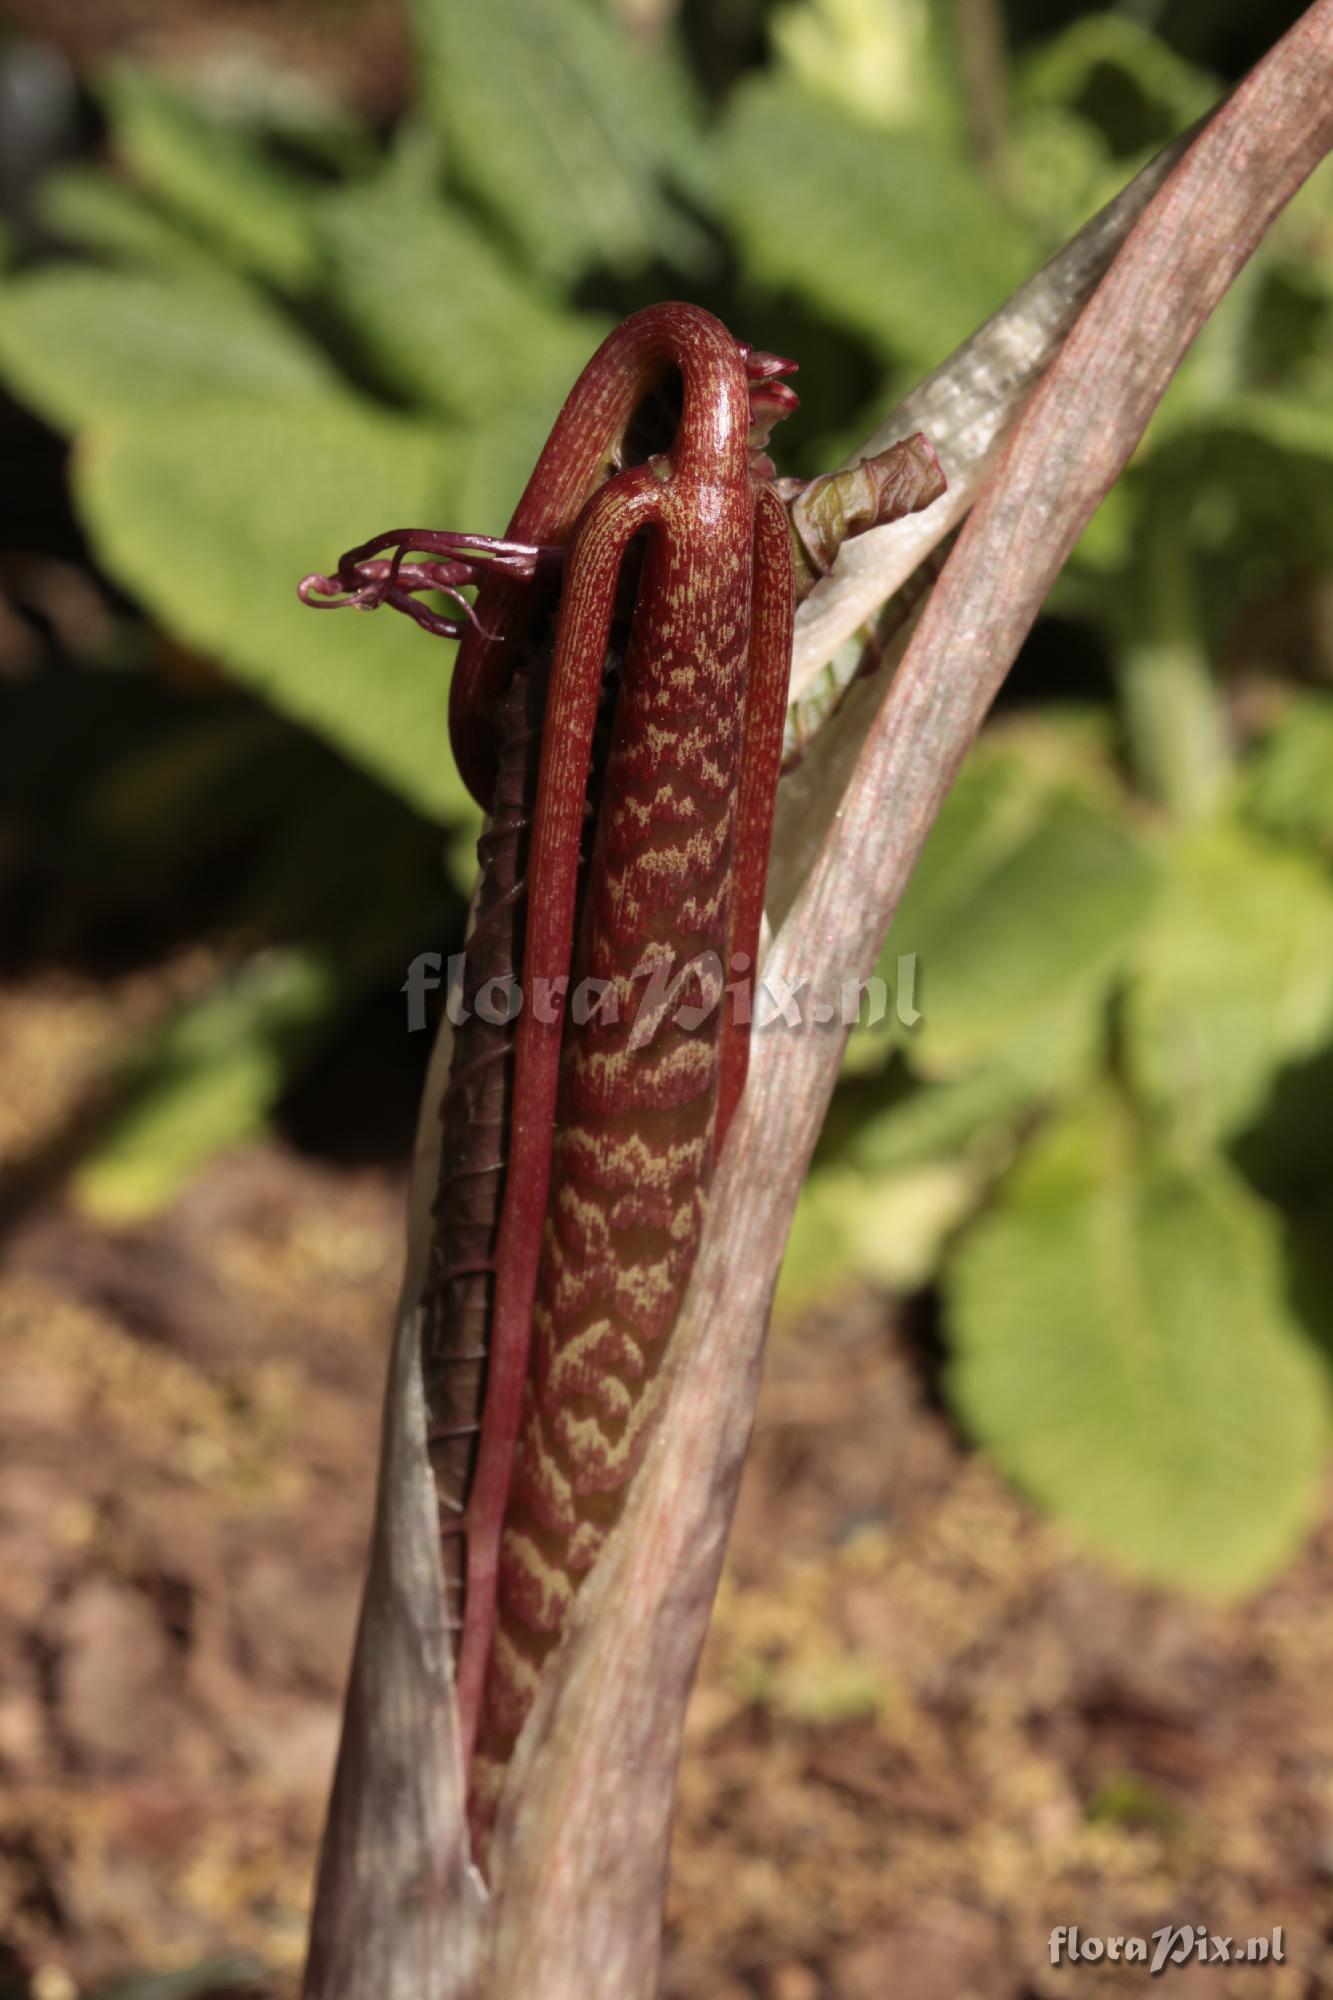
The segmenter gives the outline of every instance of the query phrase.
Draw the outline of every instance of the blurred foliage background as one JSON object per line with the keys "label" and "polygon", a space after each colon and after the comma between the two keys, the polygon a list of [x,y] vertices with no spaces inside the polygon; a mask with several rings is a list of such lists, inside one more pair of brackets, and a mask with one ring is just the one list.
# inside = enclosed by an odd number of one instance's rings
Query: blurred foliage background
{"label": "blurred foliage background", "polygon": [[[456,948],[472,869],[473,815],[449,756],[444,719],[451,650],[397,619],[315,618],[296,602],[296,578],[383,527],[450,524],[498,533],[574,374],[613,322],[656,297],[693,297],[751,341],[799,357],[802,408],[777,441],[782,471],[824,470],[1265,48],[1297,10],[1236,0],[1138,0],[1094,10],[1043,0],[439,0],[267,10],[263,37],[184,11],[10,5],[0,17],[0,390],[0,764],[4,976],[60,967],[100,979],[156,970],[81,1118],[19,1167],[17,1190],[67,1175],[80,1204],[112,1225],[151,1215],[212,1157],[274,1120],[313,1123],[336,1150],[406,1149],[426,1037],[408,1037],[399,986],[415,952]],[[796,1229],[782,1296],[826,1296],[852,1273],[913,1296],[955,1414],[1016,1482],[1134,1575],[1219,1593],[1249,1589],[1283,1562],[1313,1516],[1326,1452],[1333,1189],[1333,184],[1325,172],[1296,201],[1203,336],[1125,479],[1088,529],[934,835],[885,955],[916,954],[920,1024],[857,1033]]]}

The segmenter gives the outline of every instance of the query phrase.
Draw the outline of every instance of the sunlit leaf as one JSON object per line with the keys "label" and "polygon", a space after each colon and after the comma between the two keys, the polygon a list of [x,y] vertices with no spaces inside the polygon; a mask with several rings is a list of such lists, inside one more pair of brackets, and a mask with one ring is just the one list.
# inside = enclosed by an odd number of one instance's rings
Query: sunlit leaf
{"label": "sunlit leaf", "polygon": [[392,173],[369,185],[352,187],[331,197],[321,209],[321,238],[328,254],[331,291],[378,363],[397,385],[437,408],[480,424],[538,386],[548,392],[552,422],[573,380],[606,331],[605,324],[559,309],[504,257],[491,238],[458,210],[403,186]]}
{"label": "sunlit leaf", "polygon": [[1150,852],[1121,816],[1092,794],[1048,781],[1021,753],[986,749],[972,760],[934,827],[890,933],[880,971],[891,981],[899,954],[917,954],[916,1005],[924,1018],[904,1041],[914,1072],[939,1079],[960,1076],[987,1057],[1035,1042],[1038,1063],[1054,1017],[1066,1002],[1075,1010],[1068,1032],[1077,1033],[1077,1018],[1099,1011],[1152,900],[1156,873]]}
{"label": "sunlit leaf", "polygon": [[853,1281],[868,1282],[900,1293],[917,1289],[935,1274],[944,1244],[954,1229],[975,1209],[985,1178],[973,1163],[939,1160],[895,1173],[873,1174],[851,1165],[834,1164],[814,1171],[803,1189],[783,1263],[778,1295],[779,1306],[794,1309]]}
{"label": "sunlit leaf", "polygon": [[663,193],[662,176],[691,179],[698,140],[682,75],[661,52],[638,51],[607,11],[582,0],[413,0],[425,103],[446,138],[450,171],[489,209],[539,272],[566,280],[596,263],[622,270],[641,267],[660,256],[691,262],[700,254],[699,234]]}
{"label": "sunlit leaf", "polygon": [[180,399],[267,398],[276,403],[305,402],[328,393],[336,378],[324,358],[291,327],[276,308],[239,286],[199,287],[159,273],[102,270],[70,265],[18,278],[0,287],[0,369],[18,396],[59,428],[69,430],[106,417],[158,414]]}
{"label": "sunlit leaf", "polygon": [[38,190],[37,205],[43,224],[65,240],[101,255],[153,268],[184,272],[194,281],[225,280],[227,274],[214,255],[183,227],[120,177],[103,169],[72,165],[47,177]]}
{"label": "sunlit leaf", "polygon": [[1151,923],[1140,942],[1126,1009],[1126,1054],[1131,1078],[1148,1101],[1170,1115],[1179,1129],[1203,1144],[1237,1132],[1259,1113],[1284,1068],[1312,1056],[1333,1034],[1333,890],[1324,871],[1303,855],[1273,845],[1239,826],[1220,822],[1184,840],[1174,855]]}
{"label": "sunlit leaf", "polygon": [[283,410],[238,397],[228,402],[185,405],[159,420],[91,432],[76,468],[80,505],[106,566],[179,637],[205,650],[281,711],[311,728],[427,813],[451,820],[466,799],[448,749],[444,714],[453,647],[390,613],[315,612],[298,603],[295,585],[306,571],[327,569],[345,548],[387,527],[448,520],[449,472],[459,459],[448,435],[426,424],[361,410],[345,400]]}
{"label": "sunlit leaf", "polygon": [[1333,851],[1333,694],[1310,692],[1294,697],[1251,758],[1246,778],[1245,803],[1249,816],[1263,829],[1290,840],[1311,842],[1327,851]]}
{"label": "sunlit leaf", "polygon": [[240,131],[204,114],[193,102],[144,69],[122,68],[113,72],[105,86],[116,153],[168,208],[242,266],[288,288],[301,289],[313,279],[317,268],[307,187],[272,162]]}
{"label": "sunlit leaf", "polygon": [[1108,1053],[1102,981],[1094,976],[1041,1003],[1027,1029],[986,1053],[974,1067],[955,1078],[918,1084],[896,1103],[865,1118],[847,1147],[848,1157],[868,1172],[888,1174],[963,1154],[996,1163],[1011,1147],[1023,1122],[1036,1110],[1058,1104],[1093,1083]]}
{"label": "sunlit leaf", "polygon": [[473,434],[472,447],[460,467],[456,517],[481,533],[503,533],[575,377],[569,376],[557,382],[535,378],[517,388],[504,406],[491,411],[483,427]]}
{"label": "sunlit leaf", "polygon": [[858,123],[789,82],[764,79],[744,84],[733,97],[719,137],[715,198],[740,243],[752,277],[795,294],[817,311],[859,332],[877,349],[903,361],[929,368],[995,310],[1033,268],[1033,240],[1003,210],[965,160],[948,142],[928,132],[888,132]]}
{"label": "sunlit leaf", "polygon": [[967,1425],[1013,1479],[1099,1550],[1145,1579],[1223,1594],[1255,1587],[1292,1553],[1316,1509],[1328,1430],[1324,1370],[1293,1316],[1274,1215],[1216,1160],[1188,1169],[1140,1152],[1115,1107],[1100,1099],[1043,1136],[1012,1172],[997,1207],[966,1235],[946,1275],[947,1304],[955,1355],[948,1386]]}

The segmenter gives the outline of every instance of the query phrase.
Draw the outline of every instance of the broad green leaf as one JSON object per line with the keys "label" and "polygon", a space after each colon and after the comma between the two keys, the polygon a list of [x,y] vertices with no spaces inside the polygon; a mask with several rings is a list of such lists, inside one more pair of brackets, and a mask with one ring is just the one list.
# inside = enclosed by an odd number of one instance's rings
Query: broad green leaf
{"label": "broad green leaf", "polygon": [[295,1050],[319,1035],[337,1001],[337,979],[331,967],[319,954],[296,948],[274,949],[246,963],[203,999],[184,1005],[138,1054],[124,1104],[76,1174],[75,1191],[82,1204],[101,1220],[120,1224],[148,1215],[172,1197],[212,1154],[252,1136],[261,1127],[288,1074]]}
{"label": "broad green leaf", "polygon": [[538,389],[550,403],[547,431],[575,378],[607,329],[601,322],[559,310],[533,287],[462,212],[403,186],[403,176],[390,173],[371,185],[353,187],[332,196],[321,209],[321,238],[327,253],[332,294],[387,377],[433,407],[480,425]]}
{"label": "broad green leaf", "polygon": [[242,266],[288,289],[301,290],[316,276],[317,262],[312,232],[310,193],[305,185],[267,159],[242,132],[203,114],[190,100],[144,70],[124,68],[113,73],[105,89],[116,152],[164,205]]}
{"label": "broad green leaf", "polygon": [[1031,1106],[1036,1094],[1031,1079],[1015,1068],[1003,1054],[953,1082],[916,1083],[899,1101],[866,1116],[844,1146],[849,1160],[870,1173],[895,1173],[922,1163],[993,1147]]}
{"label": "broad green leaf", "polygon": [[1073,1010],[1064,1032],[1078,1035],[1077,1021],[1098,1013],[1151,903],[1156,873],[1149,851],[1118,814],[1093,793],[1053,779],[1015,749],[983,750],[970,761],[933,830],[889,936],[880,974],[891,981],[897,955],[915,952],[918,962],[916,1004],[924,1019],[903,1042],[915,1073],[936,1079],[961,1076],[995,1054],[1036,1044],[1038,1059],[1052,1021],[1067,1006]]}
{"label": "broad green leaf", "polygon": [[1117,1107],[1097,1101],[1044,1135],[1012,1172],[996,1208],[964,1237],[946,1276],[946,1299],[955,1353],[948,1386],[968,1427],[1013,1479],[1098,1549],[1146,1580],[1232,1594],[1258,1585],[1292,1554],[1317,1505],[1328,1430],[1324,1372],[1291,1309],[1276,1218],[1215,1159],[1190,1170],[1140,1152]]}
{"label": "broad green leaf", "polygon": [[187,273],[195,281],[212,277],[224,282],[230,275],[205,246],[118,176],[104,169],[70,166],[46,177],[37,193],[38,212],[45,226],[72,244],[131,264]]}
{"label": "broad green leaf", "polygon": [[1095,975],[1035,1002],[1032,1018],[1010,1040],[986,1053],[976,1067],[957,1077],[936,1082],[912,1082],[889,1103],[856,1120],[839,1141],[836,1116],[855,1105],[859,1086],[854,1076],[836,1101],[832,1163],[816,1171],[819,1188],[806,1221],[813,1254],[836,1258],[871,1281],[899,1288],[918,1286],[934,1275],[945,1242],[981,1203],[998,1173],[1011,1161],[1036,1114],[1067,1104],[1094,1087],[1106,1058],[1107,1029],[1104,980]]}
{"label": "broad green leaf", "polygon": [[1319,691],[1296,695],[1250,759],[1244,789],[1246,813],[1260,828],[1286,839],[1310,842],[1327,851],[1333,851],[1333,696]]}
{"label": "broad green leaf", "polygon": [[787,81],[766,78],[741,86],[731,101],[715,155],[715,199],[741,246],[751,278],[793,292],[818,311],[856,330],[884,354],[923,369],[934,364],[990,314],[1031,271],[1036,250],[1028,233],[1005,213],[963,156],[930,132],[888,132],[861,125]]}
{"label": "broad green leaf", "polygon": [[113,574],[182,639],[206,651],[280,710],[316,731],[427,814],[450,820],[465,808],[465,797],[449,752],[444,718],[452,647],[395,615],[311,611],[298,602],[295,585],[306,571],[329,569],[343,550],[385,528],[450,520],[447,498],[460,450],[438,429],[330,400],[291,410],[237,397],[227,403],[182,405],[159,419],[92,431],[76,461],[76,495],[101,557]]}
{"label": "broad green leaf", "polygon": [[934,1274],[947,1235],[974,1209],[983,1183],[976,1166],[962,1162],[937,1161],[895,1174],[868,1176],[855,1171],[830,1168],[817,1177],[814,1198],[816,1214],[822,1213],[827,1228],[836,1228],[846,1244],[849,1264],[865,1279],[884,1288],[904,1292],[918,1288]]}
{"label": "broad green leaf", "polygon": [[446,139],[450,172],[501,222],[535,269],[562,282],[597,264],[623,271],[642,267],[661,256],[688,264],[700,255],[700,237],[662,192],[663,173],[690,180],[698,139],[682,74],[661,52],[638,51],[607,11],[585,0],[413,0],[425,106]]}
{"label": "broad green leaf", "polygon": [[239,287],[202,287],[158,274],[64,266],[0,284],[0,369],[17,394],[59,429],[74,430],[86,423],[121,416],[156,417],[178,401],[235,396],[289,404],[327,395],[336,383],[329,365],[272,306]]}
{"label": "broad green leaf", "polygon": [[1181,841],[1174,853],[1151,922],[1140,941],[1126,1007],[1126,1055],[1130,1077],[1149,1103],[1170,1113],[1180,1131],[1204,1145],[1238,1133],[1259,1115],[1284,1068],[1309,1058],[1333,1035],[1333,890],[1324,871],[1304,856],[1272,844],[1239,826],[1220,822]]}
{"label": "broad green leaf", "polygon": [[1037,1109],[1050,1107],[1089,1087],[1105,1058],[1106,1036],[1100,980],[1081,981],[1038,1008],[1031,1023],[1010,1041],[990,1052],[977,1067],[954,1079],[918,1084],[897,1102],[866,1117],[847,1147],[848,1158],[866,1172],[885,1175],[964,1155],[986,1165],[998,1164],[1013,1146],[1020,1127]]}

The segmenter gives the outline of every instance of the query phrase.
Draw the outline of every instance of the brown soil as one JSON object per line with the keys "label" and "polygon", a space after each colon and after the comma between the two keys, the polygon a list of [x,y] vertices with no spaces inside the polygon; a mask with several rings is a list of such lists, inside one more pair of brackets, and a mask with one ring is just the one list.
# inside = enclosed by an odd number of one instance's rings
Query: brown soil
{"label": "brown soil", "polygon": [[[1174,1995],[1299,1997],[1333,1991],[1333,1726],[1325,1696],[1333,1644],[1333,1520],[1284,1579],[1248,1604],[1218,1609],[1127,1586],[1075,1550],[965,1449],[934,1397],[927,1366],[887,1303],[852,1292],[817,1316],[778,1327],[729,1567],[690,1720],[679,1807],[663,1992],[673,2000],[1027,2000],[1143,1991],[1142,1965],[1049,1966],[1048,1935],[1060,1923],[1101,1938],[1187,1922],[1239,1940],[1283,1925],[1286,1964],[1247,1969],[1189,1963],[1167,1975]],[[400,1247],[402,1176],[381,1167],[335,1168],[272,1143],[216,1165],[165,1216],[135,1230],[102,1230],[28,1180],[0,1288],[6,1379],[0,1438],[0,1994],[62,2000],[136,1974],[214,1965],[163,1992],[292,1994],[368,1523],[380,1380]],[[63,984],[0,1000],[8,1072],[0,1099],[0,1164],[39,1154],[96,1067],[106,1023],[85,992]]]}

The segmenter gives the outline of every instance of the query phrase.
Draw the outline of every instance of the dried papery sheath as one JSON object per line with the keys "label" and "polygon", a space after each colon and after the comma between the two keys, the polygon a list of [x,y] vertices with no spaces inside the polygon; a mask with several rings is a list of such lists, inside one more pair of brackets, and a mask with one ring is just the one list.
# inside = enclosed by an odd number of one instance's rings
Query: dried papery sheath
{"label": "dried papery sheath", "polygon": [[800,602],[833,567],[844,544],[867,532],[926,509],[945,492],[947,483],[931,442],[923,433],[916,433],[870,458],[861,458],[844,471],[818,477],[810,482],[778,481],[779,495],[789,504],[794,542],[797,598]]}

